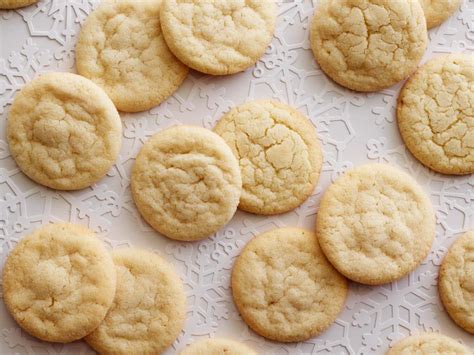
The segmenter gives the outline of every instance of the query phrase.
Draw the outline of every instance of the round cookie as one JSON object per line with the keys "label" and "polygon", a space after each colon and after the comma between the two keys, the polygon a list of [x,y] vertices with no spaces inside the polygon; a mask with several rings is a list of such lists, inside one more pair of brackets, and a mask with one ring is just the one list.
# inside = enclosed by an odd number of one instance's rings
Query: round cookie
{"label": "round cookie", "polygon": [[184,291],[182,283],[170,264],[157,255],[143,250],[133,249],[123,249],[112,252],[112,256],[116,266],[117,276],[117,287],[115,299],[106,317],[99,327],[85,338],[86,342],[101,354],[160,354],[173,343],[180,333],[184,325],[186,308]]}
{"label": "round cookie", "polygon": [[181,350],[180,355],[223,355],[221,354],[230,355],[257,355],[257,353],[246,345],[245,344],[228,339],[218,338],[214,338],[210,339],[206,339],[198,341],[190,345],[182,351]]}
{"label": "round cookie", "polygon": [[8,117],[7,138],[11,153],[21,170],[30,178],[38,183],[54,189],[67,190],[75,190],[87,187],[101,179],[109,170],[117,158],[121,144],[122,125],[120,117],[112,102],[102,89],[86,78],[70,73],[48,73],[39,76],[29,83],[16,95]]}
{"label": "round cookie", "polygon": [[348,278],[364,284],[375,285],[389,283],[402,277],[418,266],[429,252],[435,235],[435,218],[431,202],[417,182],[407,174],[393,167],[383,164],[366,164],[349,171],[335,181],[326,191],[322,198],[317,216],[316,230],[322,250],[335,268]]}
{"label": "round cookie", "polygon": [[295,209],[308,198],[316,186],[322,164],[322,155],[315,128],[305,116],[289,106],[276,101],[263,100],[245,103],[231,110],[220,119],[214,129],[228,144],[239,161],[242,176],[243,188],[239,209],[258,214],[269,215],[281,213]]}
{"label": "round cookie", "polygon": [[402,137],[409,150],[419,161],[428,167],[440,173],[460,175],[474,173],[474,55],[456,53],[438,57],[430,61],[420,68],[407,82],[401,91],[398,99],[397,114],[398,125]]}
{"label": "round cookie", "polygon": [[418,0],[395,1],[391,0],[321,0],[315,12],[310,31],[310,42],[315,57],[321,68],[328,76],[339,84],[353,90],[367,92],[380,90],[391,86],[404,79],[415,70],[425,51],[428,41],[426,23],[422,8]]}
{"label": "round cookie", "polygon": [[116,274],[112,258],[100,241],[91,230],[79,225],[63,223],[42,226],[20,241],[8,257],[3,270],[3,297],[8,310],[23,329],[30,334],[45,341],[66,343],[81,339],[95,329],[103,320],[113,301],[116,285]]}
{"label": "round cookie", "polygon": [[473,355],[473,353],[466,347],[450,337],[437,333],[423,333],[408,337],[396,343],[387,353],[387,355],[408,355],[412,354],[427,355],[440,355],[444,354],[461,355]]}
{"label": "round cookie", "polygon": [[451,247],[444,259],[439,274],[439,278],[438,285],[440,297],[446,310],[453,320],[461,327],[470,333],[474,334],[474,231],[470,231],[461,236]]}
{"label": "round cookie", "polygon": [[24,7],[35,3],[39,0],[0,0],[0,9],[14,9]]}
{"label": "round cookie", "polygon": [[159,104],[175,92],[187,76],[188,68],[173,55],[167,46],[161,31],[159,16],[161,0],[119,0],[102,2],[96,10],[92,12],[82,27],[76,47],[76,65],[78,73],[92,80],[105,90],[119,110],[127,112],[135,112],[147,110]]}
{"label": "round cookie", "polygon": [[206,238],[220,229],[231,219],[235,212],[240,199],[242,183],[238,162],[223,139],[211,131],[200,127],[190,126],[174,126],[156,134],[145,143],[138,155],[132,172],[131,187],[133,198],[143,218],[157,231],[172,239],[190,241]]}
{"label": "round cookie", "polygon": [[422,6],[426,19],[428,29],[435,27],[439,25],[446,20],[458,10],[463,0],[419,0]]}
{"label": "round cookie", "polygon": [[306,340],[322,332],[332,324],[344,306],[348,290],[347,280],[334,269],[325,257],[318,244],[318,239],[314,233],[299,228],[280,228],[261,234],[250,241],[237,259],[232,272],[232,289],[234,302],[245,322],[259,335],[279,342],[294,342]]}
{"label": "round cookie", "polygon": [[272,38],[276,19],[276,7],[273,0],[253,0],[249,1],[233,0],[224,1],[178,0],[163,0],[160,16],[163,35],[171,51],[184,63],[194,69],[208,74],[219,75],[231,74],[240,72],[255,64],[264,53]]}

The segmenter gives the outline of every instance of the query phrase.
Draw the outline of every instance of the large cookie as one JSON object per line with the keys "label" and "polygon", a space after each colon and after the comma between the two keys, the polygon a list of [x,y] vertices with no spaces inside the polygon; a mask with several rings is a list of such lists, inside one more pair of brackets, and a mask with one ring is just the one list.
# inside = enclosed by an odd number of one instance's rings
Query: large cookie
{"label": "large cookie", "polygon": [[435,27],[439,25],[450,17],[460,6],[463,0],[419,0],[422,6],[426,19],[428,29]]}
{"label": "large cookie", "polygon": [[232,218],[238,205],[241,193],[242,182],[238,162],[223,139],[211,131],[200,127],[184,126],[175,126],[159,132],[147,141],[138,155],[132,172],[131,187],[134,200],[142,216],[152,227],[169,238],[188,241],[202,239],[216,232]]}
{"label": "large cookie", "polygon": [[256,333],[273,340],[285,342],[304,341],[322,332],[332,324],[344,306],[348,290],[347,280],[334,269],[325,257],[318,244],[318,238],[312,232],[296,228],[280,228],[261,234],[250,241],[237,259],[232,272],[232,291],[234,301],[243,319]]}
{"label": "large cookie", "polygon": [[334,182],[326,191],[321,201],[317,217],[316,229],[320,244],[326,256],[336,269],[348,278],[361,283],[373,285],[391,282],[400,278],[417,267],[429,252],[435,235],[435,219],[431,202],[417,182],[407,174],[393,167],[383,164],[367,164],[348,171]]}
{"label": "large cookie", "polygon": [[32,4],[37,2],[39,0],[0,0],[0,9],[14,9],[24,7]]}
{"label": "large cookie", "polygon": [[92,80],[105,90],[119,110],[129,112],[143,111],[159,104],[171,95],[183,82],[188,72],[188,68],[173,55],[166,44],[161,31],[159,15],[162,0],[116,0],[114,1],[103,1],[96,10],[91,13],[82,27],[76,48],[76,65],[78,73]]}
{"label": "large cookie", "polygon": [[466,347],[450,337],[437,333],[424,333],[408,337],[396,343],[387,353],[387,355],[409,355],[413,354],[422,355],[473,355],[473,352]]}
{"label": "large cookie", "polygon": [[248,1],[234,0],[219,1],[215,0],[164,0],[160,15],[162,30],[166,41],[170,49],[183,63],[196,70],[206,73],[216,75],[231,74],[242,71],[251,66],[263,55],[272,38],[275,25],[276,13],[276,7],[273,0],[252,0]]}
{"label": "large cookie", "polygon": [[289,106],[276,101],[261,100],[245,103],[233,109],[223,116],[215,126],[214,131],[222,137],[231,148],[234,154],[238,158],[242,175],[243,187],[239,208],[253,213],[268,215],[286,212],[294,209],[306,200],[313,191],[317,183],[322,163],[322,154],[315,128],[305,116]]}
{"label": "large cookie", "polygon": [[206,339],[198,341],[190,345],[182,351],[181,350],[180,355],[257,355],[257,353],[246,345],[229,339],[219,338],[214,338],[210,339]]}
{"label": "large cookie", "polygon": [[113,301],[116,285],[116,272],[111,256],[93,232],[79,225],[60,223],[43,226],[21,240],[8,257],[3,270],[3,296],[7,308],[19,325],[30,334],[45,341],[65,343],[74,341],[82,338],[94,330],[103,320]]}
{"label": "large cookie", "polygon": [[67,73],[48,73],[41,75],[30,82],[16,95],[8,116],[7,139],[13,157],[22,171],[35,182],[55,189],[66,190],[77,190],[91,185],[101,179],[109,170],[117,158],[121,144],[122,125],[120,117],[115,107],[104,91],[91,81],[78,75]]}
{"label": "large cookie", "polygon": [[392,86],[405,78],[415,70],[425,51],[428,41],[426,23],[422,8],[418,0],[406,0],[402,1],[386,0],[321,0],[316,9],[312,23],[310,34],[310,41],[314,55],[322,70],[331,78],[339,84],[353,90],[360,91],[375,91]]}
{"label": "large cookie", "polygon": [[399,129],[404,142],[415,157],[428,167],[438,172],[448,174],[468,174],[474,172],[474,55],[457,53],[438,57],[430,61],[423,66],[409,79],[400,93],[397,108],[397,116]]}

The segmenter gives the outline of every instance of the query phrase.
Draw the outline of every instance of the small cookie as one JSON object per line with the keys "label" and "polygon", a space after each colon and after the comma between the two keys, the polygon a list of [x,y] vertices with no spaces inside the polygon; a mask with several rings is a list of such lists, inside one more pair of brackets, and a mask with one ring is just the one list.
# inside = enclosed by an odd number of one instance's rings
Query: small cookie
{"label": "small cookie", "polygon": [[393,167],[383,164],[366,164],[349,171],[335,181],[326,191],[321,201],[317,217],[316,230],[322,250],[336,269],[350,279],[364,284],[375,285],[389,283],[402,277],[417,267],[427,255],[430,250],[435,234],[435,219],[431,202],[417,182],[407,174]]}
{"label": "small cookie", "polygon": [[184,326],[186,308],[184,291],[182,283],[170,264],[157,255],[143,250],[133,249],[123,249],[112,252],[112,256],[116,266],[117,276],[117,287],[115,299],[106,317],[99,327],[85,338],[86,342],[101,354],[160,354],[174,342]]}
{"label": "small cookie", "polygon": [[344,306],[348,290],[348,281],[332,267],[320,249],[316,235],[309,231],[296,228],[280,228],[261,234],[250,241],[237,259],[232,272],[232,289],[234,301],[244,321],[258,334],[270,339],[283,342],[304,341],[322,332],[332,324]]}
{"label": "small cookie", "polygon": [[396,343],[387,353],[387,355],[413,355],[411,354],[424,355],[473,355],[473,353],[466,347],[458,342],[454,339],[438,333],[424,333],[408,337]]}
{"label": "small cookie", "polygon": [[310,41],[314,55],[322,70],[331,78],[339,84],[353,90],[367,92],[380,90],[391,86],[404,79],[415,70],[425,51],[428,41],[426,23],[422,8],[418,0],[395,1],[391,0],[321,0],[315,12],[310,31]]}
{"label": "small cookie", "polygon": [[246,345],[245,344],[228,339],[218,338],[213,338],[211,339],[206,339],[198,341],[190,345],[182,351],[181,350],[180,355],[257,355],[257,353]]}
{"label": "small cookie", "polygon": [[82,338],[94,330],[103,320],[112,303],[116,287],[116,272],[111,256],[92,231],[79,225],[64,223],[56,223],[43,226],[21,240],[8,257],[3,270],[3,297],[8,310],[23,329],[30,334],[40,339],[51,342],[68,343]]}
{"label": "small cookie", "polygon": [[0,9],[14,9],[24,7],[35,3],[39,0],[0,0]]}
{"label": "small cookie", "polygon": [[87,187],[101,179],[109,170],[117,158],[121,144],[122,125],[120,117],[112,102],[102,89],[86,78],[70,73],[48,73],[41,75],[30,82],[16,95],[8,117],[7,138],[11,153],[21,170],[30,178],[38,183],[54,189],[67,190],[75,190]]}
{"label": "small cookie", "polygon": [[428,29],[435,27],[439,25],[446,20],[458,10],[463,0],[419,0],[422,6],[426,19]]}
{"label": "small cookie", "polygon": [[439,274],[439,279],[438,284],[440,297],[446,310],[453,320],[461,327],[474,335],[474,230],[466,233],[462,236],[452,245],[444,259]]}
{"label": "small cookie", "polygon": [[460,175],[474,173],[474,55],[457,53],[438,57],[430,61],[420,68],[407,82],[401,91],[398,99],[397,114],[398,124],[402,138],[410,151],[419,161],[428,167],[440,173]]}
{"label": "small cookie", "polygon": [[272,38],[275,26],[276,16],[276,7],[273,0],[253,0],[249,1],[231,0],[224,1],[180,0],[163,0],[160,16],[163,35],[171,51],[184,63],[194,69],[208,74],[219,75],[232,74],[242,71],[255,64],[258,59],[263,55]]}
{"label": "small cookie", "polygon": [[132,173],[131,184],[133,198],[142,216],[154,229],[170,238],[185,241],[191,241],[205,238],[216,232],[228,222],[234,214],[240,199],[242,183],[238,162],[225,142],[220,136],[204,128],[192,126],[174,126],[156,134],[145,143],[137,157]]}
{"label": "small cookie", "polygon": [[188,68],[173,55],[166,44],[161,31],[159,16],[161,0],[117,0],[102,2],[95,11],[91,13],[82,27],[76,47],[76,65],[78,73],[92,80],[105,90],[119,110],[127,112],[135,112],[147,110],[159,104],[175,92],[187,76]]}
{"label": "small cookie", "polygon": [[258,214],[269,215],[286,212],[294,209],[304,202],[313,191],[317,183],[322,163],[322,155],[315,128],[305,116],[291,107],[276,101],[262,100],[243,104],[231,110],[221,118],[213,130],[222,137],[231,148],[234,154],[238,158],[242,175],[243,187],[239,208],[246,211]]}

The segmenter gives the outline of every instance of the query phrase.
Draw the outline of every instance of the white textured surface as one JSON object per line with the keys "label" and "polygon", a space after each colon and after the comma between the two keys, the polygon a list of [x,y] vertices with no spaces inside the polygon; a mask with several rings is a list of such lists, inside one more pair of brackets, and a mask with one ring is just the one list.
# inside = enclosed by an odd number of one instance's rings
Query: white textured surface
{"label": "white textured surface", "polygon": [[[192,72],[177,93],[160,106],[142,114],[122,114],[125,126],[123,147],[119,159],[107,177],[92,187],[78,192],[56,192],[40,186],[27,179],[18,169],[8,151],[5,137],[6,119],[12,98],[24,83],[40,72],[57,70],[73,71],[73,51],[80,25],[97,1],[81,0],[43,0],[20,11],[0,11],[0,184],[0,265],[21,236],[47,221],[67,220],[86,225],[97,231],[111,248],[133,245],[154,250],[162,254],[176,266],[185,284],[188,297],[188,312],[185,330],[173,346],[179,350],[192,341],[210,335],[228,336],[245,342],[263,354],[383,354],[393,340],[420,330],[438,330],[457,339],[474,348],[474,338],[456,326],[442,308],[437,292],[436,281],[439,265],[447,249],[459,234],[474,227],[474,176],[452,177],[432,173],[412,158],[403,145],[396,126],[394,108],[400,85],[375,94],[358,94],[342,89],[326,78],[315,64],[309,46],[307,25],[314,9],[309,1],[286,1],[280,4],[276,34],[268,51],[255,67],[236,75],[216,78]],[[389,162],[407,171],[425,187],[435,207],[437,220],[437,237],[429,257],[415,272],[395,283],[378,287],[351,284],[346,308],[332,327],[322,335],[309,341],[295,344],[281,344],[267,341],[251,332],[237,314],[229,290],[231,265],[242,247],[252,236],[269,229],[286,225],[313,228],[321,194],[331,181],[346,169],[365,162]],[[274,217],[265,217],[239,212],[226,227],[210,239],[195,243],[174,242],[156,234],[141,220],[131,199],[129,181],[133,160],[144,141],[154,132],[179,122],[209,127],[230,107],[252,98],[276,98],[295,106],[308,115],[316,126],[324,149],[323,177],[312,197],[296,211]],[[463,51],[474,52],[474,0],[464,0],[461,10],[441,26],[430,31],[430,43],[425,59],[440,53]],[[90,354],[92,352],[82,341],[66,345],[41,343],[19,330],[0,301],[0,353]]]}

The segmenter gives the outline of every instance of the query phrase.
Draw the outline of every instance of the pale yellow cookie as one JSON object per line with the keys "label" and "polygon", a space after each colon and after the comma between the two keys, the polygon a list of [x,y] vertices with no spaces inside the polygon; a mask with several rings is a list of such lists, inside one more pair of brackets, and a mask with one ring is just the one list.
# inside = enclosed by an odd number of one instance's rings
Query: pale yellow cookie
{"label": "pale yellow cookie", "polygon": [[135,112],[147,110],[159,104],[175,92],[187,76],[188,68],[173,55],[166,44],[161,31],[159,16],[161,0],[114,0],[102,2],[95,11],[91,13],[82,27],[76,47],[76,65],[78,73],[92,80],[105,90],[119,110],[127,112]]}
{"label": "pale yellow cookie", "polygon": [[181,280],[170,264],[157,255],[143,250],[133,249],[116,250],[112,254],[117,273],[117,289],[115,299],[105,319],[98,328],[85,338],[86,342],[101,354],[160,354],[173,343],[180,333],[184,325],[186,307],[184,290]]}
{"label": "pale yellow cookie", "polygon": [[466,233],[462,236],[452,245],[444,259],[440,270],[438,284],[440,297],[446,310],[453,320],[461,327],[474,335],[474,230]]}
{"label": "pale yellow cookie", "polygon": [[245,344],[228,339],[220,338],[213,338],[211,339],[206,339],[198,341],[190,345],[182,351],[181,350],[180,355],[257,355],[257,353],[246,345]]}
{"label": "pale yellow cookie", "polygon": [[289,106],[276,101],[262,100],[245,103],[231,110],[221,118],[213,130],[222,137],[231,148],[234,154],[238,158],[242,175],[243,187],[239,208],[252,213],[268,215],[286,212],[294,209],[306,200],[313,191],[317,183],[322,163],[322,155],[315,128],[305,116]]}
{"label": "pale yellow cookie", "polygon": [[223,139],[211,131],[200,127],[190,126],[174,126],[156,134],[146,142],[138,155],[132,172],[131,185],[133,198],[142,216],[157,231],[172,239],[190,241],[206,238],[216,232],[228,222],[234,214],[240,199],[242,184],[238,162]]}
{"label": "pale yellow cookie", "polygon": [[474,172],[474,55],[457,53],[438,57],[430,61],[423,66],[409,79],[400,93],[398,101],[397,112],[398,125],[403,139],[408,148],[419,161],[428,167],[438,172],[446,174],[469,174]]}
{"label": "pale yellow cookie", "polygon": [[461,344],[454,339],[438,333],[422,333],[420,334],[408,337],[396,343],[387,353],[387,355],[466,355],[473,355],[473,352],[471,351],[465,346]]}
{"label": "pale yellow cookie", "polygon": [[439,25],[446,20],[458,10],[463,0],[420,0],[426,19],[428,29],[435,27]]}
{"label": "pale yellow cookie", "polygon": [[8,257],[3,270],[3,297],[8,310],[23,329],[30,334],[45,341],[65,343],[74,341],[82,338],[91,332],[101,323],[113,301],[116,287],[116,272],[111,256],[92,231],[79,225],[64,223],[46,225],[37,229],[30,235],[22,239]]}
{"label": "pale yellow cookie", "polygon": [[39,0],[0,0],[0,9],[14,9],[24,7],[35,3]]}
{"label": "pale yellow cookie", "polygon": [[417,182],[407,174],[391,166],[383,164],[366,164],[349,171],[337,179],[326,191],[322,198],[317,216],[316,230],[322,250],[337,270],[347,277],[358,282],[371,285],[389,283],[402,277],[417,267],[429,253],[435,234],[435,217],[431,202]]}
{"label": "pale yellow cookie", "polygon": [[316,235],[312,232],[296,228],[280,228],[261,234],[250,241],[237,259],[232,272],[232,291],[234,301],[244,321],[258,334],[270,339],[283,342],[294,342],[306,340],[322,332],[332,324],[344,306],[348,290],[348,281],[332,267],[320,249]]}
{"label": "pale yellow cookie", "polygon": [[253,65],[264,53],[272,38],[276,19],[276,7],[273,0],[228,0],[224,1],[216,0],[163,0],[160,16],[163,35],[170,49],[183,63],[196,70],[209,74],[218,75],[233,74],[244,70]]}
{"label": "pale yellow cookie", "polygon": [[122,125],[120,117],[112,102],[107,96],[104,91],[91,81],[78,75],[67,73],[49,73],[41,75],[30,82],[16,95],[8,116],[7,139],[13,157],[22,171],[35,182],[55,189],[66,190],[77,190],[91,185],[101,179],[109,170],[117,158],[121,144]]}
{"label": "pale yellow cookie", "polygon": [[328,76],[339,84],[353,90],[365,92],[380,90],[391,86],[404,79],[415,70],[425,51],[428,41],[426,23],[422,8],[418,0],[405,0],[401,1],[391,0],[321,0],[316,8],[310,32],[310,42],[315,57],[321,68]]}

